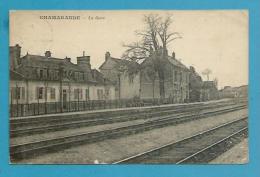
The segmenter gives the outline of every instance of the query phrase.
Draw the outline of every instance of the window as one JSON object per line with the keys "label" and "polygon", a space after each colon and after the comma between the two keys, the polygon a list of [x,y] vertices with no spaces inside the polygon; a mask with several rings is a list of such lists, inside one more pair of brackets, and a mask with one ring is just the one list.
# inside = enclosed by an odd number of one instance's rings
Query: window
{"label": "window", "polygon": [[55,79],[59,79],[59,71],[57,69],[55,72]]}
{"label": "window", "polygon": [[85,92],[85,100],[89,100],[89,89],[86,89]]}
{"label": "window", "polygon": [[47,69],[44,69],[43,72],[43,78],[46,79],[47,77]]}
{"label": "window", "polygon": [[109,96],[109,89],[106,89],[105,92],[106,96]]}
{"label": "window", "polygon": [[20,99],[21,97],[21,92],[20,87],[17,87],[16,90],[16,99]]}
{"label": "window", "polygon": [[74,89],[74,99],[82,99],[83,95],[82,94],[82,89]]}
{"label": "window", "polygon": [[50,99],[55,99],[56,95],[55,90],[55,88],[50,88]]}
{"label": "window", "polygon": [[44,88],[42,87],[37,87],[36,90],[36,99],[43,99],[44,97]]}
{"label": "window", "polygon": [[82,89],[79,89],[79,99],[83,100],[82,99],[83,97],[82,90]]}
{"label": "window", "polygon": [[84,80],[84,75],[81,71],[79,74],[79,79],[80,81]]}
{"label": "window", "polygon": [[40,87],[39,89],[39,93],[38,97],[39,99],[43,99],[43,91],[44,91],[43,87]]}
{"label": "window", "polygon": [[25,88],[23,87],[12,87],[11,90],[11,95],[12,99],[25,99]]}
{"label": "window", "polygon": [[180,74],[180,82],[182,82],[182,77],[183,73],[182,72],[178,73]]}
{"label": "window", "polygon": [[48,68],[46,71],[46,74],[48,76],[46,76],[48,80],[50,77],[50,72]]}
{"label": "window", "polygon": [[79,72],[75,72],[74,74],[74,78],[75,80],[79,80]]}
{"label": "window", "polygon": [[43,70],[40,70],[40,79],[44,78],[43,77]]}
{"label": "window", "polygon": [[78,89],[74,89],[74,99],[78,99]]}
{"label": "window", "polygon": [[109,92],[110,94],[109,89],[105,89],[105,96],[107,100],[109,97]]}
{"label": "window", "polygon": [[98,100],[103,100],[103,90],[101,89],[97,89],[97,92]]}
{"label": "window", "polygon": [[177,76],[178,74],[176,70],[174,73],[174,79],[175,83],[177,80]]}

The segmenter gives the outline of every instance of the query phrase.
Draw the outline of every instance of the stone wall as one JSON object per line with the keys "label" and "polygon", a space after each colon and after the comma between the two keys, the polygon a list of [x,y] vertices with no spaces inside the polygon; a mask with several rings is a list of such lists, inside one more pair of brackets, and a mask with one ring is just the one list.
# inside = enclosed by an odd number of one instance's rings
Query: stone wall
{"label": "stone wall", "polygon": [[136,97],[140,97],[140,73],[136,73],[138,74],[131,76],[130,78],[127,72],[121,74],[120,79],[120,98],[123,99],[130,99]]}

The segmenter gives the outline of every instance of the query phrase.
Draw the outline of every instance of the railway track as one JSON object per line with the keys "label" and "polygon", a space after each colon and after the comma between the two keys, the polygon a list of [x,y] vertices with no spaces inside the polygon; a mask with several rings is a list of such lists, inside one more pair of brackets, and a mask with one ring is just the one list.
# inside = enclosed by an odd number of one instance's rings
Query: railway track
{"label": "railway track", "polygon": [[243,106],[239,106],[231,108],[215,111],[211,111],[205,112],[201,114],[191,115],[177,116],[175,117],[171,116],[167,116],[142,123],[132,125],[128,126],[123,126],[105,130],[101,131],[91,132],[73,135],[61,137],[50,139],[44,139],[42,140],[13,145],[10,146],[10,152],[12,161],[19,161],[19,159],[23,159],[32,157],[49,152],[51,152],[69,148],[78,145],[84,144],[91,143],[104,140],[104,139],[115,138],[150,130],[152,129],[159,128],[171,125],[174,125],[197,119],[205,118],[238,110],[242,109],[246,107],[244,104]]}
{"label": "railway track", "polygon": [[239,142],[244,138],[247,137],[247,130],[248,132],[247,123],[247,117],[226,123],[217,127],[205,131],[176,142],[170,143],[154,149],[122,159],[112,163],[115,164],[123,164],[142,163],[146,164],[163,163],[185,164],[198,163],[207,163],[215,158]]}
{"label": "railway track", "polygon": [[200,110],[225,107],[226,106],[231,106],[234,104],[230,104],[208,105],[196,105],[188,108],[184,107],[177,108],[173,110],[169,109],[158,111],[152,110],[148,112],[147,111],[137,112],[125,115],[106,117],[107,116],[100,117],[88,118],[82,119],[85,117],[77,117],[72,119],[65,118],[67,119],[62,119],[46,120],[42,120],[38,122],[26,121],[11,123],[11,127],[10,132],[11,137],[16,137],[29,135],[37,133],[37,134],[62,130],[78,128],[90,126],[106,124],[118,122],[123,122],[136,120],[141,119],[147,119],[158,116],[175,116],[182,115],[186,113],[192,114],[193,113],[195,114],[200,112]]}

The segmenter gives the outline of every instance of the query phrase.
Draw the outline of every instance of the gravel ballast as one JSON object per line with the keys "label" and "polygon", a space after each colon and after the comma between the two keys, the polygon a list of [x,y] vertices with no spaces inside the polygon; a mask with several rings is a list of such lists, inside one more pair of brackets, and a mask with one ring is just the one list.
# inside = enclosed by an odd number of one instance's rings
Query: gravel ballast
{"label": "gravel ballast", "polygon": [[189,122],[174,126],[170,126],[156,129],[148,131],[134,135],[131,135],[115,139],[110,139],[99,142],[92,144],[88,144],[53,153],[51,153],[36,157],[33,159],[26,159],[18,162],[20,163],[53,164],[66,164],[70,163],[79,164],[107,163],[113,162],[129,156],[137,154],[162,145],[170,142],[174,142],[197,133],[214,127],[227,122],[238,119],[247,115],[247,109],[237,111],[228,113],[222,115],[214,116],[206,119],[202,119]]}

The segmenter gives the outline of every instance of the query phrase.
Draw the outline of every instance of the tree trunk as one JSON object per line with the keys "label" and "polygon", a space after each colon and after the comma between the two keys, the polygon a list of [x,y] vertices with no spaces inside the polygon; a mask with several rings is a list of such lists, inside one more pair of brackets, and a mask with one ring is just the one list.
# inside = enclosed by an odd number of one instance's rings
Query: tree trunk
{"label": "tree trunk", "polygon": [[159,72],[158,70],[159,82],[160,96],[161,99],[164,99],[165,98],[165,94],[164,81],[164,72],[162,68],[160,68]]}
{"label": "tree trunk", "polygon": [[159,61],[159,65],[158,70],[159,68],[158,72],[159,82],[160,94],[160,98],[163,99],[165,98],[165,94],[164,79],[164,62],[163,62],[165,58],[164,55],[165,57],[165,50],[163,50],[161,54],[162,55],[158,57]]}

